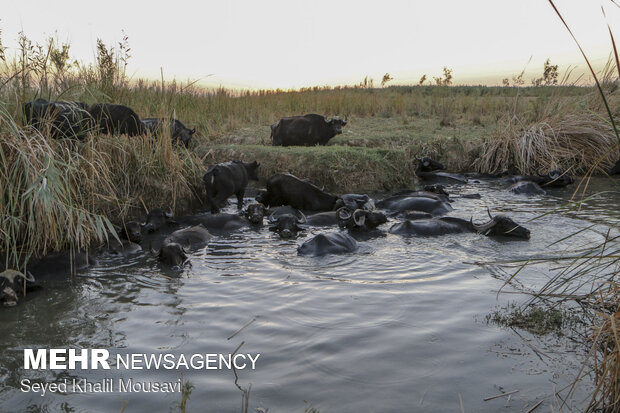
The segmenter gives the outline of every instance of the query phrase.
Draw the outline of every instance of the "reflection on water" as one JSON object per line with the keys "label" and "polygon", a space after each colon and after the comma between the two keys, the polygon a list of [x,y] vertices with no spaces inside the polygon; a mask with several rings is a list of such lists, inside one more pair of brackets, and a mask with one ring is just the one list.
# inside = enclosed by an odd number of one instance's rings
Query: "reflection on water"
{"label": "reflection on water", "polygon": [[[510,286],[504,287],[505,294],[496,295],[506,279],[506,269],[493,265],[480,266],[473,263],[553,256],[598,240],[618,218],[618,192],[607,193],[583,203],[580,210],[539,216],[564,204],[573,193],[563,188],[541,197],[518,197],[488,182],[462,188],[449,188],[450,193],[480,191],[481,199],[456,199],[451,215],[485,222],[487,206],[494,213],[505,213],[531,230],[531,241],[496,240],[472,233],[431,238],[404,238],[393,234],[361,240],[357,253],[313,258],[297,256],[296,245],[326,229],[309,227],[295,240],[281,240],[265,227],[216,236],[207,246],[191,253],[191,265],[178,272],[164,268],[148,253],[127,258],[102,257],[97,267],[71,278],[42,280],[45,288],[28,296],[19,306],[0,312],[3,335],[0,341],[0,412],[42,411],[101,412],[117,411],[154,412],[166,411],[180,401],[180,395],[137,393],[46,395],[20,392],[20,380],[26,378],[49,382],[72,376],[92,380],[125,377],[148,381],[176,381],[181,373],[173,370],[24,371],[21,348],[109,348],[113,354],[170,352],[175,354],[230,353],[243,342],[241,353],[261,353],[256,370],[237,371],[239,387],[247,389],[251,383],[250,412],[259,406],[275,412],[303,411],[308,402],[321,411],[355,412],[458,411],[460,394],[467,411],[496,412],[508,404],[511,410],[523,410],[545,397],[550,404],[554,391],[568,385],[577,372],[587,349],[567,337],[537,337],[523,331],[503,328],[482,321],[493,309],[526,298]],[[194,386],[188,411],[239,412],[241,394],[232,371],[196,370],[182,373]],[[524,269],[516,281],[524,288],[537,288],[549,278],[549,266]],[[552,242],[594,223],[594,227],[579,236],[551,246]],[[518,389],[508,402],[505,397],[486,402],[482,398]],[[576,392],[573,403],[582,403],[589,390],[587,383]],[[592,190],[609,189],[609,181],[595,180]],[[246,328],[234,333],[255,318]]]}

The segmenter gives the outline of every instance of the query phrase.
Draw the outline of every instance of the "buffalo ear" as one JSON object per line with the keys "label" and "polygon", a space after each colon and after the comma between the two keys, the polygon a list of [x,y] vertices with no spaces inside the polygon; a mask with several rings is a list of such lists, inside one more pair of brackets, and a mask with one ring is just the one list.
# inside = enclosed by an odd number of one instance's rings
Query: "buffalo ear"
{"label": "buffalo ear", "polygon": [[196,132],[196,128],[195,127],[191,130],[189,131],[190,135],[192,135]]}

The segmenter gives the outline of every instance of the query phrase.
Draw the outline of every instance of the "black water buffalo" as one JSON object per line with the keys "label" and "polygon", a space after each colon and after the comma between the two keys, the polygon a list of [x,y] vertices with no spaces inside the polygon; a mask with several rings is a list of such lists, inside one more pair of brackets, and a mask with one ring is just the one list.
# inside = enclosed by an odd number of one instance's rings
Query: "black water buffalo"
{"label": "black water buffalo", "polygon": [[123,239],[115,239],[112,235],[108,235],[108,240],[106,244],[107,250],[110,254],[127,256],[128,255],[135,254],[142,251],[142,247],[138,244],[129,240]]}
{"label": "black water buffalo", "polygon": [[453,209],[449,203],[438,198],[434,198],[429,196],[414,196],[401,195],[397,196],[393,196],[380,201],[376,204],[378,208],[385,209],[392,212],[400,212],[412,210],[430,213],[434,216],[445,214]]}
{"label": "black water buffalo", "polygon": [[349,230],[368,231],[377,228],[378,226],[387,222],[387,218],[385,214],[377,211],[369,211],[361,209],[351,210],[346,207],[344,207],[339,209],[336,213],[340,226]]}
{"label": "black water buffalo", "polygon": [[609,175],[613,175],[620,174],[620,160],[618,160],[614,166],[609,170]]}
{"label": "black water buffalo", "polygon": [[25,103],[23,107],[24,117],[24,124],[30,125],[42,132],[47,133],[54,138],[76,138],[81,139],[85,137],[87,133],[93,129],[94,125],[94,121],[87,109],[87,105],[80,102],[69,102],[65,101],[49,102],[44,99],[38,99],[34,101]]}
{"label": "black water buffalo", "polygon": [[266,186],[266,191],[258,195],[256,200],[268,206],[272,206],[289,205],[297,209],[305,211],[328,211],[333,210],[342,205],[338,205],[339,197],[325,192],[321,189],[309,182],[298,178],[290,174],[277,174],[268,179]]}
{"label": "black water buffalo", "polygon": [[185,246],[189,248],[193,245],[197,245],[207,243],[212,237],[212,236],[205,227],[200,224],[191,227],[185,228],[175,231],[164,239],[164,244],[175,243]]}
{"label": "black water buffalo", "polygon": [[124,134],[131,136],[145,135],[147,130],[140,118],[134,110],[126,106],[117,104],[106,104],[98,103],[90,106],[88,111],[95,121],[96,128],[100,133],[107,134]]}
{"label": "black water buffalo", "polygon": [[574,183],[574,178],[562,171],[557,169],[555,170],[551,170],[548,174],[544,175],[539,175],[532,180],[542,187],[563,187]]}
{"label": "black water buffalo", "polygon": [[[181,145],[188,147],[193,135],[196,131],[196,128],[191,129],[187,128],[183,123],[176,119],[170,119],[170,134],[172,143]],[[165,119],[157,118],[146,118],[141,120],[147,130],[156,138],[159,134],[162,126],[165,122]]]}
{"label": "black water buffalo", "polygon": [[489,214],[491,220],[484,224],[475,224],[472,220],[468,221],[460,218],[452,217],[444,217],[413,221],[407,220],[403,222],[395,224],[389,229],[390,233],[408,236],[435,236],[458,233],[477,232],[487,236],[499,236],[526,239],[530,239],[530,231],[516,223],[511,219],[503,215],[497,215],[493,217]]}
{"label": "black water buffalo", "polygon": [[330,119],[318,114],[308,114],[301,116],[286,117],[271,125],[271,138],[273,146],[305,146],[326,145],[329,140],[338,134],[342,133],[342,127],[346,125],[348,121],[337,118]]}
{"label": "black water buffalo", "polygon": [[129,221],[123,223],[120,228],[117,232],[120,238],[126,239],[135,243],[140,243],[142,240],[142,226],[139,222],[135,221]]}
{"label": "black water buffalo", "polygon": [[193,225],[203,225],[209,232],[222,234],[241,229],[250,226],[250,221],[246,218],[237,214],[220,213],[214,214],[207,213],[205,214],[199,214],[183,218],[182,223]]}
{"label": "black water buffalo", "polygon": [[306,225],[311,226],[334,226],[339,224],[339,220],[337,216],[337,211],[328,211],[326,212],[322,212],[306,216]]}
{"label": "black water buffalo", "polygon": [[358,249],[357,241],[349,235],[343,232],[332,233],[319,234],[303,243],[302,245],[298,247],[298,255],[320,256],[330,254],[339,254],[352,252]]}
{"label": "black water buffalo", "polygon": [[203,177],[203,181],[205,186],[207,204],[210,208],[212,213],[218,213],[225,203],[228,197],[236,194],[237,200],[237,208],[241,211],[243,204],[243,197],[249,180],[258,180],[257,169],[260,165],[255,161],[251,163],[246,163],[236,160],[230,162],[218,164],[210,167]]}
{"label": "black water buffalo", "polygon": [[276,232],[281,238],[290,238],[296,236],[299,231],[303,230],[303,227],[299,226],[305,224],[307,217],[300,211],[296,211],[293,213],[280,213],[276,211],[269,216],[269,222],[271,223],[270,230]]}
{"label": "black water buffalo", "polygon": [[407,210],[405,211],[401,211],[393,212],[388,215],[391,217],[397,217],[408,220],[412,220],[429,219],[433,218],[433,215],[427,212],[412,210]]}
{"label": "black water buffalo", "polygon": [[509,188],[509,191],[516,194],[533,195],[545,195],[546,191],[541,188],[537,183],[530,181],[518,181]]}
{"label": "black water buffalo", "polygon": [[535,183],[541,187],[563,187],[573,183],[575,179],[558,169],[552,170],[546,175],[539,174],[535,175],[521,175],[503,176],[500,181],[503,183],[512,184],[523,181],[530,181]]}
{"label": "black water buffalo", "polygon": [[35,259],[28,264],[28,268],[36,278],[47,275],[61,275],[73,274],[80,270],[84,270],[97,263],[93,256],[86,251],[77,251],[75,252],[65,251],[63,252],[53,252],[39,259]]}
{"label": "black water buffalo", "polygon": [[416,159],[417,164],[415,172],[417,176],[420,173],[437,171],[438,170],[444,170],[445,166],[439,162],[435,161],[429,157],[424,157],[420,159]]}
{"label": "black water buffalo", "polygon": [[348,208],[352,210],[356,209],[360,209],[371,210],[375,208],[374,202],[368,195],[364,194],[344,194],[339,197],[342,201],[343,206]]}
{"label": "black water buffalo", "polygon": [[160,250],[156,252],[158,257],[161,262],[167,265],[180,267],[189,260],[185,250],[183,246],[178,243],[174,242],[169,243],[164,243]]}
{"label": "black water buffalo", "polygon": [[257,225],[262,225],[263,219],[267,215],[268,209],[261,203],[254,203],[249,205],[248,205],[242,215],[248,219],[252,224]]}
{"label": "black water buffalo", "polygon": [[24,296],[29,285],[35,282],[34,276],[28,272],[25,274],[15,270],[8,269],[0,273],[0,302],[3,306],[10,307],[17,305],[20,298]]}
{"label": "black water buffalo", "polygon": [[172,224],[173,225],[178,223],[173,219],[172,209],[165,210],[157,208],[152,210],[148,213],[146,222],[142,226],[144,230],[148,233],[154,232],[158,230],[162,227],[166,225]]}

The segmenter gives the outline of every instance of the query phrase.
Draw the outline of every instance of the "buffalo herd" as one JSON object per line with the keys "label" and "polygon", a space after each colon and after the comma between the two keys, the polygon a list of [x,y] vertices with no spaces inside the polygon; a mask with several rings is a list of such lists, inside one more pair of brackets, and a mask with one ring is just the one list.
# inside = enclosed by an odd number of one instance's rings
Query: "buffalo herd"
{"label": "buffalo herd", "polygon": [[[292,238],[311,227],[332,227],[337,230],[322,232],[297,246],[298,255],[315,256],[355,252],[360,240],[392,234],[408,237],[428,237],[462,233],[477,233],[485,236],[528,240],[531,232],[505,215],[493,215],[487,209],[488,219],[482,223],[446,215],[454,210],[453,203],[458,197],[450,196],[443,185],[494,180],[515,194],[544,195],[547,189],[573,184],[573,178],[559,170],[551,170],[548,174],[523,175],[507,172],[496,174],[454,174],[443,172],[444,165],[427,157],[416,160],[416,175],[425,185],[420,190],[406,190],[376,199],[364,194],[331,194],[307,179],[302,179],[288,173],[278,173],[266,179],[265,189],[259,191],[255,201],[244,207],[244,197],[249,180],[258,181],[259,163],[236,160],[211,166],[203,176],[206,211],[177,219],[170,209],[151,209],[143,222],[127,221],[120,225],[104,244],[87,252],[55,253],[29,263],[27,273],[7,269],[0,276],[0,302],[8,306],[14,305],[39,275],[56,271],[64,274],[93,265],[93,256],[98,253],[125,256],[142,253],[144,246],[166,266],[180,267],[189,262],[188,250],[207,245],[213,235],[228,234],[243,228],[261,229],[266,219],[270,230],[282,238]],[[72,137],[80,139],[93,130],[108,134],[123,134],[131,136],[149,134],[156,136],[166,124],[159,118],[141,119],[133,110],[123,105],[109,104],[88,105],[78,102],[54,102],[39,99],[24,104],[24,122],[38,129],[46,129],[54,137]],[[347,124],[346,120],[311,114],[284,118],[270,126],[273,145],[324,145]],[[171,119],[170,134],[174,142],[187,146],[196,130],[187,128],[179,120]],[[236,199],[238,213],[220,213],[233,195]],[[611,169],[610,174],[620,174],[620,161]],[[390,220],[396,220],[387,229],[380,228]],[[479,194],[467,194],[460,197],[477,198]]]}
{"label": "buffalo herd", "polygon": [[[89,132],[132,136],[147,135],[147,133],[156,138],[165,124],[165,119],[155,118],[142,119],[133,109],[123,105],[107,103],[97,103],[90,105],[82,102],[64,101],[51,102],[40,98],[23,104],[23,123],[32,127],[54,138],[72,138],[83,139]],[[196,128],[190,129],[176,119],[170,119],[170,134],[172,143],[188,147]]]}

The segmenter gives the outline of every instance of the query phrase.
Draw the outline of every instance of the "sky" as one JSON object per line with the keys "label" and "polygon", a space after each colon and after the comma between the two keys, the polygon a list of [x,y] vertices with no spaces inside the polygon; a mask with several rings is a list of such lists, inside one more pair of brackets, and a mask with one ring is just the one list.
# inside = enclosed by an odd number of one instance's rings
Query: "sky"
{"label": "sky", "polygon": [[[394,78],[391,84],[416,84],[424,73],[429,79],[440,76],[444,66],[453,69],[454,84],[478,84],[497,85],[526,69],[526,83],[542,74],[544,61],[548,58],[564,73],[568,67],[574,67],[573,80],[587,68],[574,42],[547,0],[448,0],[440,1],[392,0],[370,1],[317,0],[310,2],[297,0],[139,1],[30,0],[26,1],[0,0],[0,28],[8,56],[14,54],[19,31],[40,44],[50,35],[71,44],[71,57],[84,62],[94,62],[96,40],[100,37],[107,45],[117,45],[126,33],[131,48],[128,72],[133,78],[161,79],[162,70],[166,80],[193,81],[208,87],[222,86],[235,89],[287,89],[311,86],[358,84],[365,76],[373,77],[377,86],[386,72]],[[595,66],[602,67],[612,51],[607,22],[620,44],[620,7],[611,0],[556,0],[556,5]]]}

